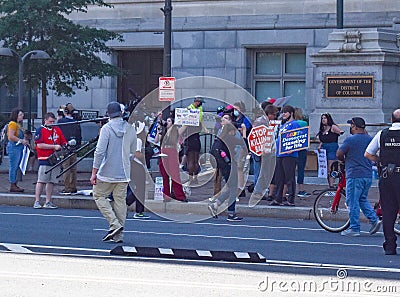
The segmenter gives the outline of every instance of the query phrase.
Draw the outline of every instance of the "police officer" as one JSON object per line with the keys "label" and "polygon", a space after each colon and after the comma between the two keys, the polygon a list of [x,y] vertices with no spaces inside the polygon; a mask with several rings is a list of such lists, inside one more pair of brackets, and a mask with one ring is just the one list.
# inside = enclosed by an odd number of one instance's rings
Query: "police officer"
{"label": "police officer", "polygon": [[[394,225],[400,206],[400,160],[399,156],[400,152],[400,109],[396,109],[392,114],[392,125],[391,127],[378,132],[366,149],[365,157],[373,161],[377,162],[380,167],[380,171],[379,188],[382,212],[383,228],[385,240],[383,247],[386,255],[397,255],[396,248],[397,248],[396,239],[396,235],[394,231]],[[379,156],[376,154],[379,150]]]}

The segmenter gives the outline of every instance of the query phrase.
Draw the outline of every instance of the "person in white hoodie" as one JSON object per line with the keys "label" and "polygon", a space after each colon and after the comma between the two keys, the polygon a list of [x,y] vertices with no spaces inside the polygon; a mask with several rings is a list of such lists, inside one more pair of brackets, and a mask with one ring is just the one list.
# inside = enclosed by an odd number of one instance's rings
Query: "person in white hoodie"
{"label": "person in white hoodie", "polygon": [[[113,101],[108,104],[107,109],[107,113],[110,119],[101,129],[99,137],[94,154],[92,173],[90,181],[93,186],[93,196],[98,208],[109,224],[109,230],[102,240],[106,241],[123,242],[123,230],[126,218],[127,210],[126,202],[127,186],[130,181],[131,164],[130,155],[134,155],[137,141],[135,127],[123,120],[121,107],[118,102]],[[114,199],[113,206],[107,198],[112,192]]]}

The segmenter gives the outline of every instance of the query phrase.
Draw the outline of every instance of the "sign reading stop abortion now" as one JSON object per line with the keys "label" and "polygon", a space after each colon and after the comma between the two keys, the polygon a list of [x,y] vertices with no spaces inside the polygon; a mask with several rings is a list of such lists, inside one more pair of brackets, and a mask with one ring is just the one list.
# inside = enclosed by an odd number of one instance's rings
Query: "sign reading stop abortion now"
{"label": "sign reading stop abortion now", "polygon": [[310,126],[300,128],[287,131],[280,134],[279,154],[285,154],[290,153],[308,148],[310,143],[310,134],[309,132]]}
{"label": "sign reading stop abortion now", "polygon": [[254,127],[252,128],[250,133],[248,137],[249,150],[258,156],[260,156],[264,153],[271,153],[272,143],[273,145],[274,139],[274,131],[275,127],[274,126],[270,126],[268,127],[264,125],[259,125],[261,126]]}

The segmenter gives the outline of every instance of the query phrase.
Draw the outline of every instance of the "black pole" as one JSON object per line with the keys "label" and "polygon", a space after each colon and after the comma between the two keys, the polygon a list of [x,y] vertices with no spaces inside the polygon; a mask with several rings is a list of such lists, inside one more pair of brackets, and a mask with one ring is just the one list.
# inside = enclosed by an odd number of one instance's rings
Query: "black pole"
{"label": "black pole", "polygon": [[167,77],[171,76],[171,54],[172,32],[172,0],[165,0],[165,4],[164,8],[160,9],[163,11],[165,19],[164,26],[164,46],[163,67],[163,76]]}
{"label": "black pole", "polygon": [[[163,66],[163,77],[171,77],[171,55],[172,33],[172,0],[165,0],[165,7],[160,9],[164,12],[164,43]],[[165,121],[170,115],[170,105],[167,101],[167,107],[163,104],[165,107],[162,112],[162,117]]]}
{"label": "black pole", "polygon": [[31,131],[32,131],[32,87],[30,83],[29,88],[30,86],[29,91],[29,97],[28,114],[28,130]]}
{"label": "black pole", "polygon": [[343,29],[343,0],[337,0],[337,29]]}

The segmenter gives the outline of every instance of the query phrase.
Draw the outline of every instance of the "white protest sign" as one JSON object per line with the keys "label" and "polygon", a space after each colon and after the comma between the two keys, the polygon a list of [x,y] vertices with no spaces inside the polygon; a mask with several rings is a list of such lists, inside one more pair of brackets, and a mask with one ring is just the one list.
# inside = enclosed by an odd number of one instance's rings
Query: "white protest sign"
{"label": "white protest sign", "polygon": [[315,154],[316,152],[318,163],[318,177],[321,178],[327,178],[327,174],[328,170],[327,165],[327,160],[326,151],[325,149],[321,149],[318,151],[319,150],[314,150]]}
{"label": "white protest sign", "polygon": [[154,200],[161,201],[163,200],[163,178],[161,177],[156,177],[155,182],[154,196]]}
{"label": "white protest sign", "polygon": [[175,124],[177,125],[198,126],[200,125],[200,110],[196,109],[179,108],[175,108]]}

